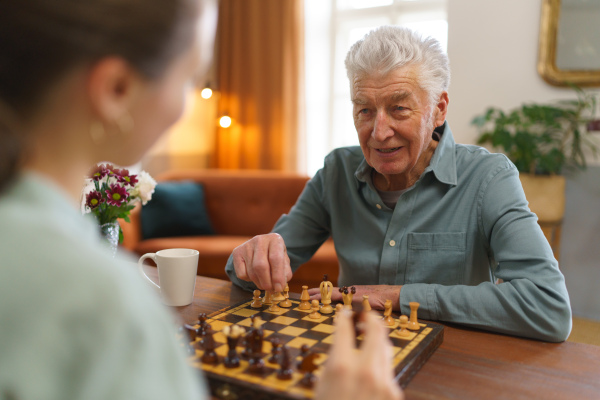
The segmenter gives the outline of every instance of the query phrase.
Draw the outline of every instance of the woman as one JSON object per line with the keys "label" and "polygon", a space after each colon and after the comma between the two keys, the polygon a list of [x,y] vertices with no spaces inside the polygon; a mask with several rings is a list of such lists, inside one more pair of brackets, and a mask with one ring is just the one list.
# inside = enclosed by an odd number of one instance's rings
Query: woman
{"label": "woman", "polygon": [[[100,160],[127,166],[138,161],[163,132],[178,119],[183,109],[185,94],[195,75],[206,73],[212,48],[216,16],[216,2],[187,0],[1,0],[0,7],[0,242],[0,399],[23,399],[189,399],[206,397],[203,381],[195,376],[176,342],[171,316],[143,284],[133,269],[110,257],[98,243],[96,225],[82,218],[77,209],[84,175]],[[352,327],[346,315],[340,318],[336,342],[317,392],[320,399],[347,392],[355,398],[398,398],[402,394],[392,379],[384,330],[370,315],[365,346],[370,352],[353,353]]]}

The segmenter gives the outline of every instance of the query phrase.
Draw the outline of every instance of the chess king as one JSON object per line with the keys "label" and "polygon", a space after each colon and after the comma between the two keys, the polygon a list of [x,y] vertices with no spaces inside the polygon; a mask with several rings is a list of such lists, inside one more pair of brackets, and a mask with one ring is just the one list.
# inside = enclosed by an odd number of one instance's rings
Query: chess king
{"label": "chess king", "polygon": [[[502,154],[493,154],[481,147],[456,143],[448,122],[450,69],[447,54],[435,39],[424,37],[406,28],[395,26],[382,26],[371,31],[349,49],[345,62],[350,88],[350,99],[359,146],[335,149],[326,158],[323,166],[308,183],[290,212],[282,216],[269,234],[257,236],[235,249],[226,266],[226,272],[234,283],[248,290],[255,288],[281,290],[292,275],[329,237],[333,239],[339,263],[339,286],[355,286],[358,299],[367,294],[372,308],[382,310],[386,299],[393,299],[392,310],[408,315],[410,302],[420,302],[419,316],[426,320],[442,320],[520,336],[554,342],[566,340],[571,330],[571,309],[564,277],[534,214],[529,208],[515,165]],[[308,290],[313,300],[321,297],[320,287]],[[331,302],[341,301],[343,294],[333,290]]]}

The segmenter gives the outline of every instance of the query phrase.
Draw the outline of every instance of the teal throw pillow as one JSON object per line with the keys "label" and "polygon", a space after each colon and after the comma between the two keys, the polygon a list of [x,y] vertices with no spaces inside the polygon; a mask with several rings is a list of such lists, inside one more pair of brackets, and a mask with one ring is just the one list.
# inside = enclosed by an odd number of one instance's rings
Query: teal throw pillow
{"label": "teal throw pillow", "polygon": [[143,239],[185,236],[214,235],[215,233],[205,208],[204,188],[201,184],[191,181],[166,181],[157,183],[152,199],[142,208],[141,219],[142,235]]}

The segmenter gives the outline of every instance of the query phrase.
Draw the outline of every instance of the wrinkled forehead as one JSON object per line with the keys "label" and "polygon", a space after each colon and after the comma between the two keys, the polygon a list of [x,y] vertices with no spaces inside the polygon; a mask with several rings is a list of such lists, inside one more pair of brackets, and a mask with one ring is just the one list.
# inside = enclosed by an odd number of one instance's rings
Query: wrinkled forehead
{"label": "wrinkled forehead", "polygon": [[420,68],[416,65],[407,65],[388,71],[383,72],[379,71],[366,72],[361,74],[357,74],[353,76],[350,82],[351,99],[353,103],[361,102],[361,95],[366,88],[377,90],[381,92],[386,92],[386,88],[390,89],[387,94],[388,97],[394,97],[390,100],[402,100],[418,92],[422,91]]}

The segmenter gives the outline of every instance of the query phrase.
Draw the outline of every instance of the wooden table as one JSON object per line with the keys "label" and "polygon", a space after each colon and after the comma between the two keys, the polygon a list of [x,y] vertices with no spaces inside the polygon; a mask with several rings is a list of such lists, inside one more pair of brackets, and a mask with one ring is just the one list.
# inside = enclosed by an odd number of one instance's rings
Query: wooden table
{"label": "wooden table", "polygon": [[[411,381],[405,391],[406,399],[578,399],[600,399],[600,347],[596,346],[569,342],[554,344],[469,329],[450,324],[445,324],[444,342]],[[235,303],[252,297],[250,293],[233,286],[230,282],[197,276],[194,301],[190,306],[172,308],[183,322],[192,324],[196,321],[200,312],[211,313]],[[156,275],[155,268],[147,267],[148,273]]]}

